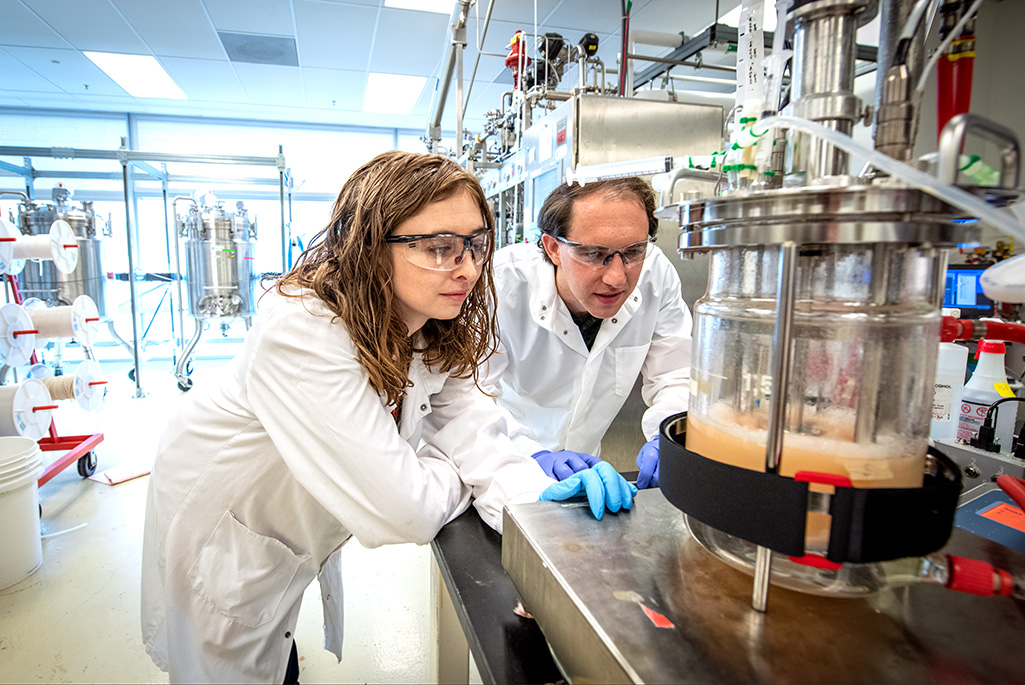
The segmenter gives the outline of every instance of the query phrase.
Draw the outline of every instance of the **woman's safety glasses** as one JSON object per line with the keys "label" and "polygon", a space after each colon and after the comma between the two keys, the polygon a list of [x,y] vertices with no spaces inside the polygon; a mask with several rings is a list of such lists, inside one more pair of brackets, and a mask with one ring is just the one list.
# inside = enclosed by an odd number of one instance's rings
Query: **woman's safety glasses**
{"label": "woman's safety glasses", "polygon": [[619,255],[625,266],[643,262],[651,239],[632,244],[614,251],[602,246],[586,245],[560,237],[556,237],[557,241],[566,247],[566,251],[573,260],[595,267],[603,267],[609,264],[615,256]]}
{"label": "woman's safety glasses", "polygon": [[386,237],[385,242],[391,244],[401,244],[400,251],[407,261],[422,268],[439,271],[453,271],[463,263],[464,255],[469,251],[474,264],[480,266],[491,252],[491,236],[487,230],[482,230],[469,236],[442,233],[434,234],[407,235]]}

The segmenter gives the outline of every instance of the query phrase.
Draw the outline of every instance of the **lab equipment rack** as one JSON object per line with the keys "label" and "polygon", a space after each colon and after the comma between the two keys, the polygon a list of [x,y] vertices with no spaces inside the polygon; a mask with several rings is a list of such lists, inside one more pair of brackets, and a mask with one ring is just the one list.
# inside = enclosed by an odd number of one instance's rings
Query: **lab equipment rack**
{"label": "lab equipment rack", "polygon": [[[84,478],[95,474],[98,461],[94,449],[105,438],[102,433],[83,435],[62,436],[58,434],[54,420],[50,421],[49,436],[38,440],[39,447],[43,452],[61,451],[67,452],[45,467],[43,473],[37,481],[38,487],[41,487],[73,463],[77,463],[78,474]],[[11,298],[18,305],[24,304],[17,276],[9,273],[7,277]],[[31,358],[33,364],[38,363],[37,353],[33,351]]]}

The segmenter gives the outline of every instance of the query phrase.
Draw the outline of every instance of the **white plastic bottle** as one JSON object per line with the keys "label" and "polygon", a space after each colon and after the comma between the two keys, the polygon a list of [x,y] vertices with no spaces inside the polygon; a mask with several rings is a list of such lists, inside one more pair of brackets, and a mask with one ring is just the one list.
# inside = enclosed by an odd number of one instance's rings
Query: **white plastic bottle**
{"label": "white plastic bottle", "polygon": [[[986,413],[992,403],[1004,397],[1014,396],[1008,385],[1004,369],[1005,344],[1001,342],[982,340],[978,344],[978,361],[976,369],[964,387],[957,433],[957,438],[967,441],[976,436],[985,419]],[[1009,403],[1000,407],[996,426],[995,439],[1000,445],[1000,451],[1004,453],[1011,451],[1011,443],[1016,415],[1016,403]]]}
{"label": "white plastic bottle", "polygon": [[[967,366],[968,349],[964,346],[956,343],[946,343],[940,342],[932,406],[932,418],[930,428],[930,436],[933,440],[946,439],[953,439],[957,436],[959,419]],[[959,317],[960,313],[957,309],[943,309],[943,315]]]}

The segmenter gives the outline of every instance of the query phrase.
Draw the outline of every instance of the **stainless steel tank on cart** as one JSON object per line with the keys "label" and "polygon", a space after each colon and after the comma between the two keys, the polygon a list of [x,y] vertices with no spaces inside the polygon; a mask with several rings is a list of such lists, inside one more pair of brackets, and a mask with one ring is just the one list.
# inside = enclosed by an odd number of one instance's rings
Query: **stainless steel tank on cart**
{"label": "stainless steel tank on cart", "polygon": [[196,331],[178,359],[175,373],[181,389],[188,390],[192,384],[188,376],[191,357],[208,320],[221,320],[223,329],[232,320],[238,318],[246,319],[247,327],[255,309],[254,294],[255,278],[253,266],[257,227],[255,219],[251,221],[242,202],[237,202],[234,214],[225,210],[223,202],[215,202],[202,207],[190,198],[175,198],[175,207],[179,201],[192,202],[187,215],[176,215],[176,230],[178,237],[185,239],[186,271],[189,311],[196,320]]}
{"label": "stainless steel tank on cart", "polygon": [[77,237],[79,255],[77,268],[70,274],[61,273],[50,261],[28,263],[18,278],[24,298],[38,298],[51,306],[70,305],[79,295],[87,295],[95,302],[101,319],[107,319],[105,291],[106,279],[102,257],[103,238],[110,235],[109,225],[101,227],[102,220],[98,219],[89,200],[78,203],[70,201],[70,190],[57,186],[52,193],[52,203],[39,203],[32,200],[19,206],[19,227],[23,235],[46,235],[55,221],[62,220],[69,224]]}

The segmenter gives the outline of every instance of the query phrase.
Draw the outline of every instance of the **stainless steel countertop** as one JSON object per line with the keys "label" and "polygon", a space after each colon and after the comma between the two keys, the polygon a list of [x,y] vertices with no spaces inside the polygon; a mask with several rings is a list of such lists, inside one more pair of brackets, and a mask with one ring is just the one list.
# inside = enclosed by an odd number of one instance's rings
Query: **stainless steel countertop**
{"label": "stainless steel countertop", "polygon": [[[730,567],[702,548],[691,536],[681,514],[657,489],[640,492],[631,511],[594,520],[582,502],[543,502],[509,506],[505,515],[503,562],[527,608],[537,620],[569,682],[681,682],[922,683],[1025,682],[1025,602],[1004,598],[981,598],[923,584],[888,589],[867,598],[819,597],[771,587],[768,613],[762,615],[750,608],[752,577]],[[1015,572],[1025,571],[1025,556],[957,529],[946,551],[983,560]],[[644,608],[665,617],[673,627],[657,627]]]}

